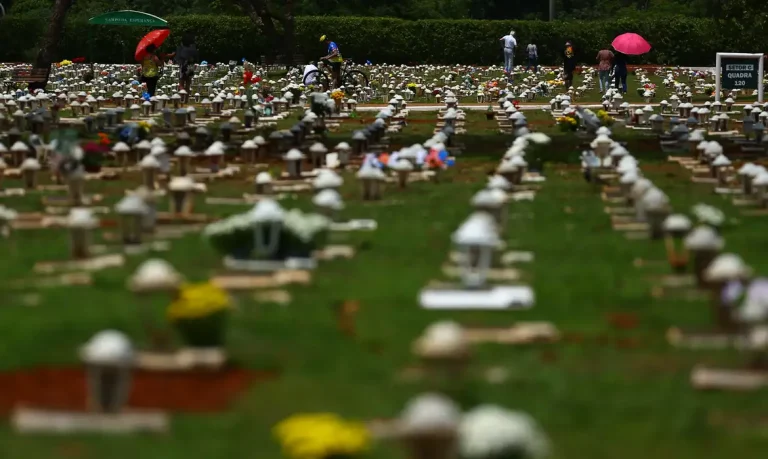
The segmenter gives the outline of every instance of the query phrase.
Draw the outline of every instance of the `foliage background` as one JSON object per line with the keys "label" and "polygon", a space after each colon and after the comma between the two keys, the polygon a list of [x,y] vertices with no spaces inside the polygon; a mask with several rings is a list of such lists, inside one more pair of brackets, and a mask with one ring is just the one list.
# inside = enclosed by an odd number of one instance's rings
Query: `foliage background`
{"label": "foliage background", "polygon": [[[293,0],[296,16],[383,16],[410,19],[548,19],[549,0]],[[595,19],[636,16],[677,14],[694,17],[711,17],[718,13],[724,4],[734,3],[734,0],[556,0],[557,19]],[[72,10],[73,15],[87,16],[102,12],[123,9],[133,9],[163,16],[195,14],[240,14],[234,0],[76,0]],[[11,5],[14,14],[46,14],[54,0],[1,0],[6,6]],[[282,3],[276,0],[269,3]]]}
{"label": "foliage background", "polygon": [[[292,0],[295,19],[295,51],[310,59],[323,55],[325,50],[316,40],[320,34],[330,34],[340,45],[344,55],[359,62],[402,64],[413,63],[460,63],[486,65],[501,63],[499,38],[513,28],[522,44],[534,42],[538,45],[541,64],[559,63],[563,43],[568,39],[575,44],[580,62],[592,63],[598,50],[608,45],[617,34],[632,31],[645,36],[655,47],[651,53],[631,62],[676,65],[711,65],[717,51],[761,52],[768,47],[766,14],[758,2],[745,0],[556,0],[558,20],[551,22],[540,20],[548,15],[549,0]],[[245,58],[254,61],[274,50],[259,27],[240,11],[241,0],[76,0],[68,18],[58,57],[62,59],[84,56],[96,61],[117,63],[129,61],[136,42],[145,30],[121,27],[90,27],[85,23],[88,17],[110,10],[135,9],[159,15],[169,20],[174,32],[168,48],[186,31],[195,31],[203,60],[214,61]],[[54,0],[1,0],[11,12],[0,23],[0,61],[25,61],[34,56]],[[276,12],[292,3],[264,0]]]}

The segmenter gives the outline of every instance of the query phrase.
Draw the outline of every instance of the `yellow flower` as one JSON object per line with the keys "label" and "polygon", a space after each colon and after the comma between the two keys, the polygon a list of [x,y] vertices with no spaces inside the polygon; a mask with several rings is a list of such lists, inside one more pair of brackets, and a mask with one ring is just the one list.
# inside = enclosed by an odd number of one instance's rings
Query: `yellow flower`
{"label": "yellow flower", "polygon": [[369,447],[370,439],[367,429],[361,424],[346,421],[331,413],[320,413],[316,414],[302,414],[293,416],[279,423],[272,431],[281,444],[285,455],[293,459],[322,459],[334,455],[356,456],[366,452]]}
{"label": "yellow flower", "polygon": [[169,307],[167,313],[169,320],[173,321],[184,319],[195,319],[207,317],[221,311],[227,310],[232,308],[231,301],[227,293],[223,290],[211,283],[203,283],[201,284],[190,284],[182,286],[179,298],[174,301]]}
{"label": "yellow flower", "polygon": [[336,101],[345,99],[344,98],[344,92],[340,90],[334,90],[331,94],[331,98]]}

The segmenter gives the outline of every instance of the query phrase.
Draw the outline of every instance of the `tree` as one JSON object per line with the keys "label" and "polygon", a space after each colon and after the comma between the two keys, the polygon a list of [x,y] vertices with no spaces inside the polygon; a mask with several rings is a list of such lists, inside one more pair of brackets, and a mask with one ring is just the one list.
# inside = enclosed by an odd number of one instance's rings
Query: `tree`
{"label": "tree", "polygon": [[59,43],[63,34],[66,16],[73,3],[73,0],[55,0],[52,13],[49,22],[49,26],[34,65],[37,68],[49,68],[54,61],[58,50]]}
{"label": "tree", "polygon": [[[254,24],[262,29],[267,39],[268,60],[273,61],[277,50],[282,48],[286,64],[292,63],[295,49],[294,4],[294,0],[275,1],[261,0],[235,0],[235,2]],[[282,38],[278,30],[278,25],[283,29]],[[280,45],[282,39],[282,47]]]}

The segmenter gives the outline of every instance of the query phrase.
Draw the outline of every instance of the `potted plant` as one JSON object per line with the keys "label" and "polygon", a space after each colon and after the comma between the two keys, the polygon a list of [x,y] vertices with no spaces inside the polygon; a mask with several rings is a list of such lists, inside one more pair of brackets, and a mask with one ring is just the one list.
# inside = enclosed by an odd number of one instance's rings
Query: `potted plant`
{"label": "potted plant", "polygon": [[105,153],[108,151],[108,147],[95,142],[88,142],[83,148],[83,157],[81,163],[86,173],[99,173],[103,165],[105,157]]}
{"label": "potted plant", "polygon": [[320,414],[301,414],[292,416],[282,421],[273,429],[273,433],[282,446],[284,453],[288,458],[295,459],[313,458],[320,459],[353,459],[362,458],[368,451],[370,447],[370,436],[365,426],[359,423],[347,421],[333,414],[322,413]]}
{"label": "potted plant", "polygon": [[225,291],[211,283],[183,285],[180,290],[178,298],[168,307],[167,314],[169,320],[177,330],[185,344],[191,347],[221,347],[224,343],[227,319],[232,306],[231,300]]}

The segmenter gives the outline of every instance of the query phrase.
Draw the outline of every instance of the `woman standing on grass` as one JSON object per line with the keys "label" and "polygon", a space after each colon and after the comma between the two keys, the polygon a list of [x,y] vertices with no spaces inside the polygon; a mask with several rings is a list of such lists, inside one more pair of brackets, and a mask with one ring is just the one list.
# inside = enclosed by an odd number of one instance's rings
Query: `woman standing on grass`
{"label": "woman standing on grass", "polygon": [[627,56],[622,53],[617,51],[614,55],[613,65],[614,63],[615,84],[616,88],[620,90],[624,93],[627,93]]}
{"label": "woman standing on grass", "polygon": [[160,70],[162,66],[162,62],[156,54],[157,48],[154,44],[151,44],[146,47],[146,54],[141,64],[142,82],[146,84],[147,92],[151,97],[155,95],[160,74]]}
{"label": "woman standing on grass", "polygon": [[613,64],[614,54],[608,49],[602,49],[597,55],[599,77],[600,91],[603,92],[607,91],[609,87],[610,73]]}
{"label": "woman standing on grass", "polygon": [[565,47],[563,54],[564,60],[564,86],[566,90],[570,89],[573,85],[573,79],[574,73],[576,66],[576,59],[574,50],[573,46],[571,42],[566,42]]}
{"label": "woman standing on grass", "polygon": [[198,52],[196,46],[194,34],[188,33],[183,36],[181,43],[175,54],[175,61],[180,67],[179,80],[180,78],[180,87],[189,93],[191,89],[191,84],[194,73],[194,63],[198,56]]}

